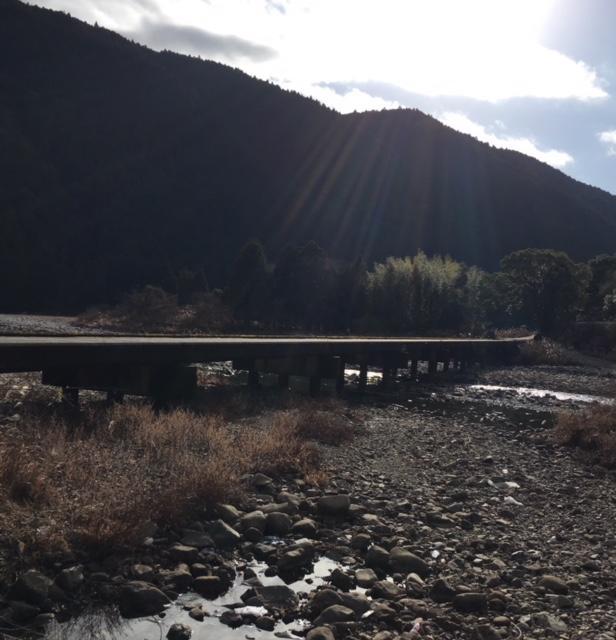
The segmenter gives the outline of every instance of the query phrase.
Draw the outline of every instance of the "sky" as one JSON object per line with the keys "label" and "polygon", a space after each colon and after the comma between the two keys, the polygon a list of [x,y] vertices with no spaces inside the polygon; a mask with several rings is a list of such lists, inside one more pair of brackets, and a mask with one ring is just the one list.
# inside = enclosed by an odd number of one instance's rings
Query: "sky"
{"label": "sky", "polygon": [[493,145],[517,150],[547,163],[577,179],[616,194],[616,46],[612,37],[616,18],[616,0],[33,0],[32,4],[65,11],[78,18],[104,26],[157,50],[167,49],[222,62],[314,98],[339,111],[346,112],[409,107],[418,108],[456,129]]}

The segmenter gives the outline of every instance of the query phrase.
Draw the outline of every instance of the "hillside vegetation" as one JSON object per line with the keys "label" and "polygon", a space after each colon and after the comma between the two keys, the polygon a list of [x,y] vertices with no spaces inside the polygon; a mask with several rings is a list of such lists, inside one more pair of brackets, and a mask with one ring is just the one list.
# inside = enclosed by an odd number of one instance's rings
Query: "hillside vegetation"
{"label": "hillside vegetation", "polygon": [[499,150],[453,130],[415,109],[342,115],[308,99],[219,64],[168,52],[156,53],[104,29],[86,25],[62,13],[41,9],[13,0],[0,0],[0,250],[0,305],[3,310],[81,309],[89,303],[115,302],[126,292],[150,282],[156,284],[183,268],[205,272],[212,286],[222,286],[228,277],[235,254],[251,237],[259,237],[276,262],[286,246],[315,241],[336,259],[371,263],[393,256],[440,253],[485,268],[494,268],[506,253],[528,247],[546,247],[567,251],[576,261],[613,249],[616,238],[616,197],[575,181],[549,166],[515,152]]}

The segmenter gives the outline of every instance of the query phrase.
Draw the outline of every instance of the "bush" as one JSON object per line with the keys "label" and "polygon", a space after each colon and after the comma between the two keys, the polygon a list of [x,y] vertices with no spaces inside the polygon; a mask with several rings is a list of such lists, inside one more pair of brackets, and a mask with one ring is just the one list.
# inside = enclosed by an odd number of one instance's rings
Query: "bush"
{"label": "bush", "polygon": [[616,468],[616,406],[598,405],[583,411],[565,412],[559,414],[553,433],[554,439],[558,444],[565,446],[576,447],[590,454],[598,463],[611,468]]}
{"label": "bush", "polygon": [[177,298],[158,287],[148,285],[141,289],[128,295],[119,311],[127,323],[139,327],[147,327],[163,325],[173,320],[177,313]]}

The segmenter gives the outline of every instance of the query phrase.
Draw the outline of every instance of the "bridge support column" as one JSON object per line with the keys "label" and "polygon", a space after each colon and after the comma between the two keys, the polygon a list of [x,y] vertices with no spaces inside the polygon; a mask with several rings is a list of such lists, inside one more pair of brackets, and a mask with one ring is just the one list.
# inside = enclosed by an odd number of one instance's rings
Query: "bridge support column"
{"label": "bridge support column", "polygon": [[66,387],[66,386],[62,388],[62,406],[65,411],[70,412],[75,411],[79,409],[79,389],[72,387]]}
{"label": "bridge support column", "polygon": [[310,376],[309,381],[309,392],[312,397],[316,397],[319,393],[321,389],[321,376]]}
{"label": "bridge support column", "polygon": [[259,373],[256,369],[252,369],[248,371],[248,388],[257,390],[260,386],[260,378]]}
{"label": "bridge support column", "polygon": [[450,361],[449,357],[446,357],[443,364],[443,370],[444,372],[448,372],[450,367]]}
{"label": "bridge support column", "polygon": [[428,376],[432,376],[436,375],[438,368],[438,361],[434,359],[430,359],[428,363]]}
{"label": "bridge support column", "polygon": [[417,380],[418,370],[418,360],[414,358],[411,362],[410,371],[410,376],[413,381]]}
{"label": "bridge support column", "polygon": [[336,379],[336,392],[339,396],[344,392],[345,377],[345,361],[342,359],[340,359],[338,373]]}
{"label": "bridge support column", "polygon": [[367,379],[368,367],[366,362],[361,362],[359,370],[359,379],[358,383],[360,392],[365,392],[367,385]]}

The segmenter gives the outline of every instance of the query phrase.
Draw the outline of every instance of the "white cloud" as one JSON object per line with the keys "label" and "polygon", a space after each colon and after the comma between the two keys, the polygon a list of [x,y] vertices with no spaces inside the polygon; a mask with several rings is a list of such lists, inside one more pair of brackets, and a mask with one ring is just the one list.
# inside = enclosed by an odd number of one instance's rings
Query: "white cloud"
{"label": "white cloud", "polygon": [[356,88],[349,90],[344,93],[338,93],[334,89],[316,84],[310,85],[300,85],[292,83],[280,82],[276,83],[286,89],[292,90],[313,98],[333,109],[341,113],[350,113],[356,111],[377,111],[385,109],[393,109],[398,108],[402,105],[396,101],[387,100],[367,93]]}
{"label": "white cloud", "polygon": [[[541,44],[541,33],[555,6],[553,0],[361,0],[131,0],[35,0],[39,4],[67,10],[79,17],[125,32],[138,32],[140,21],[148,17],[190,35],[190,28],[205,30],[212,35],[233,36],[278,52],[276,57],[246,58],[241,61],[241,69],[265,79],[282,79],[287,83],[307,88],[313,93],[318,84],[376,82],[390,83],[407,91],[428,96],[459,96],[492,102],[523,97],[586,101],[605,98],[607,93],[601,79],[590,66]],[[347,109],[355,97],[355,109],[373,108],[365,93],[352,93],[344,97],[342,107]],[[189,38],[184,47],[180,40],[175,45],[178,50],[196,53],[193,40]],[[205,48],[202,54],[224,62],[224,57],[214,55]],[[141,41],[152,46],[147,33],[143,33]]]}
{"label": "white cloud", "polygon": [[616,156],[616,129],[611,130],[607,130],[599,133],[598,137],[601,142],[606,145],[607,153],[608,156]]}
{"label": "white cloud", "polygon": [[558,168],[562,168],[574,162],[574,158],[565,151],[550,149],[546,150],[539,148],[537,144],[532,138],[511,136],[503,133],[504,126],[502,122],[497,125],[500,132],[496,133],[483,125],[472,120],[462,113],[456,112],[446,112],[437,116],[443,123],[459,131],[469,134],[478,139],[496,147],[510,149],[523,153]]}

